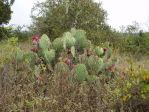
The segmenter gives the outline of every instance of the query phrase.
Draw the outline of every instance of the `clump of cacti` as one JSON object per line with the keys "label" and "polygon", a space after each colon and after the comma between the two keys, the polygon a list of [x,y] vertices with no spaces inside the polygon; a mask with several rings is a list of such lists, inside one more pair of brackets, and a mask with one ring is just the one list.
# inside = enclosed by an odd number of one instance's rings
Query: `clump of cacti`
{"label": "clump of cacti", "polygon": [[[62,37],[57,38],[52,42],[50,42],[50,40],[47,35],[43,34],[40,38],[39,36],[34,36],[33,43],[35,50],[32,50],[34,54],[25,54],[26,59],[28,59],[32,64],[32,66],[35,62],[37,67],[38,64],[45,64],[46,67],[50,67],[50,71],[54,73],[55,74],[68,74],[72,75],[73,79],[75,79],[80,82],[84,81],[91,82],[91,83],[96,81],[100,75],[111,71],[111,70],[114,66],[114,61],[110,59],[112,51],[108,48],[104,48],[97,46],[92,45],[91,41],[87,39],[85,30],[78,30],[74,28],[72,28],[70,32],[65,32]],[[23,54],[19,48],[17,54],[17,60],[21,60]],[[37,60],[32,62],[31,60],[35,60],[33,59]],[[69,72],[72,71],[74,72]]]}

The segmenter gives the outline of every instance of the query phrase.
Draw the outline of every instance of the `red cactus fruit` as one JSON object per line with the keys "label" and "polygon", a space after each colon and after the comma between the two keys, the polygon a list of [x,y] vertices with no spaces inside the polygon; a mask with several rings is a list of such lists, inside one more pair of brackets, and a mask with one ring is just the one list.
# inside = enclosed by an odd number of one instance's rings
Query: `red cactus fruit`
{"label": "red cactus fruit", "polygon": [[32,41],[34,41],[39,42],[40,36],[39,35],[35,35],[33,36],[32,37]]}

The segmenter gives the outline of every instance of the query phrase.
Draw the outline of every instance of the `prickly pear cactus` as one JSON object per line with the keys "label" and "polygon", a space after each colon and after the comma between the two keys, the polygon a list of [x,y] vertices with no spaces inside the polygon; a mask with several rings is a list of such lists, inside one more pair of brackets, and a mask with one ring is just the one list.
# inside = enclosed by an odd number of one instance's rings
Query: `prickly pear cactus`
{"label": "prickly pear cactus", "polygon": [[[70,32],[65,32],[62,37],[58,38],[55,39],[51,44],[49,39],[47,35],[43,35],[40,39],[39,37],[39,47],[38,52],[34,52],[38,57],[40,59],[48,65],[50,65],[49,70],[51,71],[56,73],[54,74],[61,74],[59,73],[65,74],[69,74],[71,69],[72,72],[73,70],[72,77],[73,77],[80,82],[85,81],[92,82],[90,83],[95,82],[99,75],[100,74],[104,74],[106,70],[107,71],[109,72],[109,70],[113,65],[113,63],[110,58],[112,53],[111,49],[103,48],[97,47],[99,46],[94,47],[94,45],[92,45],[90,40],[88,40],[86,36],[86,32],[83,30],[77,30],[74,28],[72,28]],[[29,58],[30,61],[33,58]],[[51,49],[49,49],[49,44],[50,46]],[[54,71],[53,70],[54,67]]]}
{"label": "prickly pear cactus", "polygon": [[81,82],[86,80],[87,76],[88,76],[88,72],[86,67],[85,64],[78,64],[75,69],[75,75],[76,73],[75,77],[77,80]]}
{"label": "prickly pear cactus", "polygon": [[74,33],[73,31],[74,35],[73,33],[75,40],[76,38],[76,46],[79,48],[77,49],[82,49],[86,47],[87,47],[88,41],[86,37],[86,32],[83,30],[76,30]]}
{"label": "prickly pear cactus", "polygon": [[63,44],[62,40],[63,42],[62,38],[57,38],[52,42],[53,50],[54,48],[56,52],[61,52],[63,49]]}
{"label": "prickly pear cactus", "polygon": [[101,57],[104,53],[104,51],[102,47],[101,49],[98,45],[96,48],[95,46],[95,52],[97,56]]}
{"label": "prickly pear cactus", "polygon": [[87,80],[89,83],[93,83],[99,78],[95,75],[89,75],[87,76]]}
{"label": "prickly pear cactus", "polygon": [[83,63],[83,64],[87,65],[88,61],[88,57],[83,55],[80,55],[79,58],[79,63]]}
{"label": "prickly pear cactus", "polygon": [[98,71],[101,71],[104,64],[101,58],[100,59],[97,57],[93,55],[89,57],[88,60],[87,66],[90,74],[96,75],[100,72]]}
{"label": "prickly pear cactus", "polygon": [[70,73],[70,71],[68,65],[63,62],[60,62],[56,64],[54,68],[56,74],[66,74]]}
{"label": "prickly pear cactus", "polygon": [[50,40],[47,35],[43,34],[45,35],[42,35],[41,39],[39,41],[39,46],[42,51],[47,50],[48,50],[48,49],[50,45]]}
{"label": "prickly pear cactus", "polygon": [[71,53],[74,58],[75,56],[75,47],[73,45],[71,48]]}
{"label": "prickly pear cactus", "polygon": [[64,32],[63,39],[64,49],[69,48],[70,48],[75,45],[76,40],[75,39],[70,32],[66,32],[65,34]]}
{"label": "prickly pear cactus", "polygon": [[46,62],[50,64],[55,58],[55,50],[51,49],[50,51],[46,50],[45,52],[44,50],[44,57],[46,61]]}

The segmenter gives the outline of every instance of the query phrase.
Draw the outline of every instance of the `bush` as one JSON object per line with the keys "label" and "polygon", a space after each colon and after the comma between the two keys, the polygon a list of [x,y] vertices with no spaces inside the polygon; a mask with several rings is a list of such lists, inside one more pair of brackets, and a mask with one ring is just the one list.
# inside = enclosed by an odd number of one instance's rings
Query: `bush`
{"label": "bush", "polygon": [[0,40],[5,39],[9,39],[7,38],[12,37],[11,30],[12,32],[12,28],[10,27],[0,27]]}

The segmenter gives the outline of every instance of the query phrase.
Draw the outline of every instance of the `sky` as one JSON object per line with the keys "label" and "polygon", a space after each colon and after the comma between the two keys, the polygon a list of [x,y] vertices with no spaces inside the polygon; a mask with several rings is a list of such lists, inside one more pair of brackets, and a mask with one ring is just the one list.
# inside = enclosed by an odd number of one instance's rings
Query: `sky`
{"label": "sky", "polygon": [[[119,30],[120,26],[124,25],[125,26],[132,24],[133,21],[137,21],[141,26],[142,28],[146,30],[146,26],[145,23],[148,23],[149,26],[149,0],[94,0],[97,2],[101,1],[102,3],[102,7],[106,10],[108,14],[108,18],[107,23],[113,27],[114,28],[118,30]],[[13,6],[12,7],[13,12],[11,22],[10,20],[10,24],[19,25],[28,25],[31,23],[31,19],[30,17],[31,13],[31,9],[33,6],[33,5],[37,0],[16,0]],[[43,0],[38,0],[40,1],[45,1]]]}

